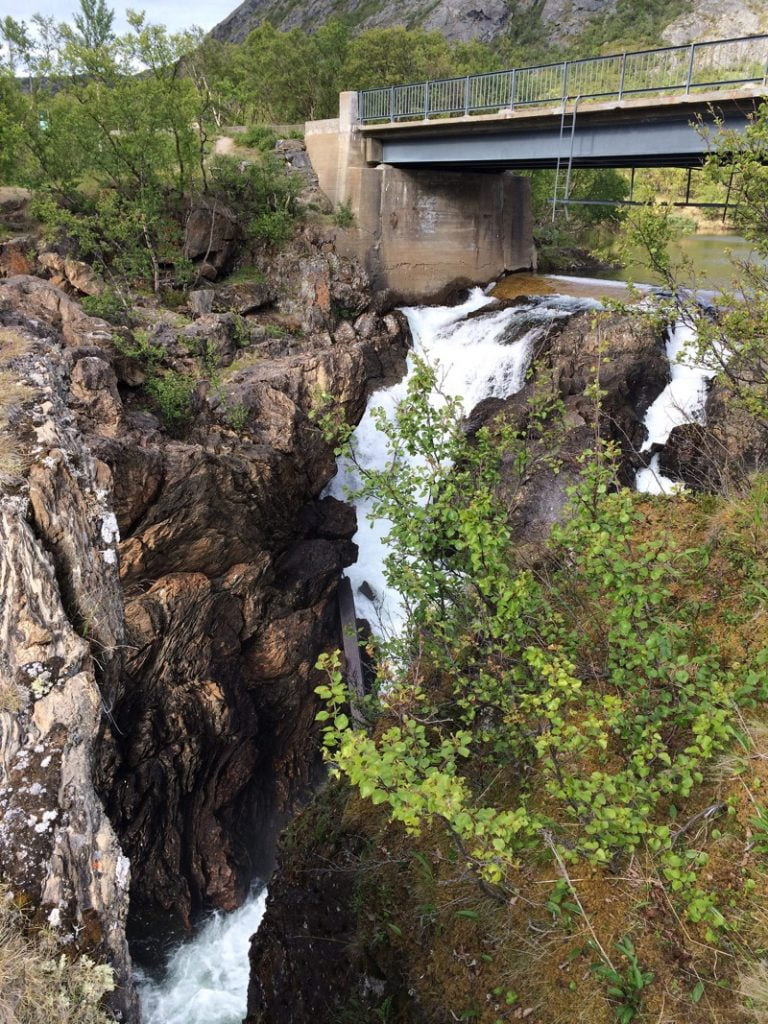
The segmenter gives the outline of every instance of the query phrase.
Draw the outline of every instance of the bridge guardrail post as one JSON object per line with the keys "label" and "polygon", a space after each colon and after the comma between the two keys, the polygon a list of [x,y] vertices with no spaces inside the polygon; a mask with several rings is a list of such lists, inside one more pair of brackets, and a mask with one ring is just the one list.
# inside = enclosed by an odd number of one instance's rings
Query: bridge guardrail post
{"label": "bridge guardrail post", "polygon": [[625,82],[626,63],[627,54],[625,50],[622,56],[620,78],[618,94],[618,100],[622,101]]}
{"label": "bridge guardrail post", "polygon": [[567,96],[567,87],[570,62],[567,61],[562,64],[562,102],[565,103]]}
{"label": "bridge guardrail post", "polygon": [[470,77],[468,74],[465,79],[464,96],[464,116],[469,116],[470,85]]}
{"label": "bridge guardrail post", "polygon": [[423,119],[427,121],[429,109],[429,81],[425,81],[424,85],[423,94]]}
{"label": "bridge guardrail post", "polygon": [[395,88],[393,84],[389,90],[389,120],[393,123],[395,119],[394,114],[394,102]]}
{"label": "bridge guardrail post", "polygon": [[686,93],[690,93],[691,84],[693,75],[696,47],[696,43],[691,43],[690,54],[688,66],[688,71],[686,85]]}
{"label": "bridge guardrail post", "polygon": [[[509,100],[509,104],[510,109],[514,109],[516,100],[515,99],[517,70],[513,68],[511,75],[511,79]],[[768,65],[766,71],[766,77],[768,77]]]}

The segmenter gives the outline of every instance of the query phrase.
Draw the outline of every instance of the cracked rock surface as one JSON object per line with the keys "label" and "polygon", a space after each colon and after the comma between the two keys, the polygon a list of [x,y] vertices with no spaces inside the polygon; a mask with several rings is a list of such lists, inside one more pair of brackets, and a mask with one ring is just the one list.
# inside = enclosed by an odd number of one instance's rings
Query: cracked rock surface
{"label": "cracked rock surface", "polygon": [[[355,558],[353,511],[320,493],[336,469],[331,448],[310,416],[319,399],[351,423],[360,416],[370,386],[402,371],[407,331],[401,314],[381,315],[369,308],[366,277],[329,253],[309,256],[281,272],[288,328],[276,338],[255,327],[215,387],[200,379],[191,398],[191,417],[184,430],[167,433],[143,387],[148,371],[127,355],[126,331],[85,315],[77,302],[49,282],[30,276],[0,278],[0,375],[11,385],[0,415],[0,875],[70,940],[114,964],[120,984],[116,1006],[128,1020],[136,1017],[126,936],[162,941],[189,930],[202,911],[235,908],[255,876],[271,867],[274,834],[309,795],[321,774],[315,720],[316,656],[339,642],[335,591],[341,569]],[[163,350],[163,368],[191,373],[191,346],[165,322],[149,331]],[[234,330],[231,314],[209,314],[195,328],[216,338]]]}

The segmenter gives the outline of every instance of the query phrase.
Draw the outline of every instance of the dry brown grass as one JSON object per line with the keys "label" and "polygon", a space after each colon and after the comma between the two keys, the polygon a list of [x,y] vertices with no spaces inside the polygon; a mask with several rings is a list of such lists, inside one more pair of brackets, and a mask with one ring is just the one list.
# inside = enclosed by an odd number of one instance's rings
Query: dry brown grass
{"label": "dry brown grass", "polygon": [[13,437],[6,431],[0,429],[0,474],[12,476],[18,475],[23,467],[23,461],[17,444]]}
{"label": "dry brown grass", "polygon": [[0,370],[0,425],[6,425],[11,412],[20,406],[31,397],[32,392],[28,385],[18,379],[19,374],[11,370]]}
{"label": "dry brown grass", "polygon": [[[16,475],[21,470],[22,464],[16,442],[6,429],[11,413],[30,397],[31,389],[18,379],[18,374],[9,369],[0,369],[0,472],[10,475]],[[31,347],[30,340],[14,328],[0,327],[0,365],[6,366],[13,360],[27,353]]]}
{"label": "dry brown grass", "polygon": [[5,711],[15,713],[21,710],[23,703],[17,687],[6,681],[0,680],[0,711]]}
{"label": "dry brown grass", "polygon": [[104,965],[96,965],[88,957],[70,957],[62,953],[62,948],[54,935],[47,931],[27,932],[24,916],[5,890],[0,890],[0,1023],[5,1024],[98,1024],[109,1024],[113,1019],[101,1006],[103,995],[114,988],[111,970]]}
{"label": "dry brown grass", "polygon": [[758,961],[743,969],[740,979],[739,991],[746,1004],[745,1008],[750,1017],[758,1024],[768,1024],[768,964],[764,961]]}
{"label": "dry brown grass", "polygon": [[0,363],[7,364],[13,359],[23,355],[29,352],[32,344],[29,338],[24,335],[16,329],[11,327],[0,327]]}

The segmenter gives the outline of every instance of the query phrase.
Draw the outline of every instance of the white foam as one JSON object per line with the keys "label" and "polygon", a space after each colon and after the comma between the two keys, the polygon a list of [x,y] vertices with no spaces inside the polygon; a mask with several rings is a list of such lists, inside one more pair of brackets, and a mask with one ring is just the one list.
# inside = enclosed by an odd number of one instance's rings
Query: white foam
{"label": "white foam", "polygon": [[671,380],[649,408],[644,421],[648,435],[640,451],[649,451],[654,444],[665,444],[674,427],[691,422],[703,422],[708,383],[716,371],[700,364],[690,352],[696,336],[693,327],[680,321],[668,333],[665,351],[670,362]]}
{"label": "white foam", "polygon": [[[676,325],[667,332],[666,353],[670,363],[671,380],[649,408],[644,419],[647,435],[641,448],[642,452],[649,451],[655,445],[665,445],[674,427],[687,423],[705,423],[705,406],[709,382],[717,371],[700,363],[692,353],[696,337],[694,327],[680,320]],[[649,466],[638,471],[635,482],[637,491],[655,494],[669,494],[678,492],[682,487],[662,475],[659,468],[658,456],[654,456]]]}
{"label": "white foam", "polygon": [[660,469],[659,455],[655,453],[647,467],[638,470],[635,480],[636,490],[643,493],[659,495],[669,495],[678,493],[684,489],[684,485],[663,475]]}
{"label": "white foam", "polygon": [[154,981],[139,971],[137,977],[143,1024],[240,1024],[246,1012],[249,974],[249,946],[251,937],[259,927],[265,910],[266,888],[254,891],[242,907],[230,914],[218,913],[212,916],[193,939],[177,948],[169,959],[160,982]]}

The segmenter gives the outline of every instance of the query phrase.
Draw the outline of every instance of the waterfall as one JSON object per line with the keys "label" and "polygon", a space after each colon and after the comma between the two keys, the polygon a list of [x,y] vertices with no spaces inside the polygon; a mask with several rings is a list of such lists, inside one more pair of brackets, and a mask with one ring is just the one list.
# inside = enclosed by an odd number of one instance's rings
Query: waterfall
{"label": "waterfall", "polygon": [[[361,484],[358,469],[385,469],[389,455],[386,440],[376,427],[372,409],[382,407],[390,417],[404,396],[418,355],[436,369],[441,393],[432,396],[436,407],[447,393],[460,398],[466,414],[486,397],[508,398],[522,387],[537,341],[544,336],[550,323],[584,309],[601,307],[599,300],[558,295],[537,296],[500,310],[494,298],[476,287],[463,304],[453,307],[414,307],[404,309],[414,340],[404,379],[374,395],[353,436],[354,461],[339,459],[339,472],[326,491],[343,500]],[[215,914],[192,940],[178,947],[170,956],[159,981],[140,973],[138,981],[144,1024],[239,1024],[245,1014],[249,967],[248,953],[250,936],[257,930],[264,912],[266,889],[255,890],[242,908],[229,915]],[[357,501],[359,561],[349,569],[358,615],[367,619],[376,633],[388,636],[402,627],[403,611],[398,595],[388,586],[383,572],[389,522],[369,520],[370,503]],[[677,361],[693,334],[680,323],[667,334],[667,354],[670,360],[672,381],[647,411],[645,422],[649,434],[642,450],[666,441],[674,425],[702,419],[707,383],[713,372],[686,360]],[[648,468],[637,473],[637,489],[664,492],[675,485],[658,473],[658,455]]]}
{"label": "waterfall", "polygon": [[170,955],[159,981],[150,978],[142,972],[136,972],[142,1012],[142,1024],[239,1024],[245,1016],[249,975],[249,944],[251,935],[257,930],[265,910],[266,888],[255,888],[244,905],[230,914],[215,913],[192,940],[181,945]]}
{"label": "waterfall", "polygon": [[[644,421],[648,434],[640,452],[650,451],[654,445],[665,445],[674,427],[691,422],[703,423],[708,384],[717,371],[699,364],[690,353],[695,337],[694,329],[683,321],[679,321],[667,331],[666,353],[670,363],[671,380],[648,409]],[[661,473],[658,452],[652,458],[648,466],[638,471],[636,478],[636,487],[638,491],[655,494],[673,494],[680,490],[680,484],[666,477]]]}
{"label": "waterfall", "polygon": [[[441,393],[460,398],[466,414],[487,397],[507,398],[521,388],[537,341],[543,336],[552,320],[568,317],[578,310],[601,306],[596,300],[554,295],[534,298],[510,307],[480,312],[495,301],[480,288],[473,289],[464,303],[454,307],[412,307],[403,309],[411,328],[414,346],[408,360],[406,376],[396,384],[375,394],[352,438],[354,459],[341,458],[338,472],[327,491],[343,501],[361,485],[360,470],[385,470],[389,457],[386,439],[377,429],[372,409],[383,408],[389,418],[405,395],[417,355],[436,369]],[[377,634],[387,636],[400,632],[404,614],[399,595],[385,582],[384,563],[387,551],[385,539],[391,524],[386,520],[370,518],[371,502],[357,499],[358,529],[354,539],[359,548],[358,563],[346,570],[351,581],[358,615],[366,619]],[[436,406],[443,400],[437,392],[431,399]]]}

